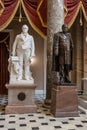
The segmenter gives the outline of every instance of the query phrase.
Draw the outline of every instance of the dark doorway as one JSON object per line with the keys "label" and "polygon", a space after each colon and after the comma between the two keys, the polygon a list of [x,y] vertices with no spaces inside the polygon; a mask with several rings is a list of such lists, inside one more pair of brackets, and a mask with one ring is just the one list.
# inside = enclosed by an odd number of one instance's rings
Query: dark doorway
{"label": "dark doorway", "polygon": [[9,53],[9,49],[10,47],[9,46],[10,36],[9,32],[0,32],[0,94],[5,95],[3,94],[7,94],[7,89],[5,88],[5,84],[8,83],[9,79],[8,64]]}

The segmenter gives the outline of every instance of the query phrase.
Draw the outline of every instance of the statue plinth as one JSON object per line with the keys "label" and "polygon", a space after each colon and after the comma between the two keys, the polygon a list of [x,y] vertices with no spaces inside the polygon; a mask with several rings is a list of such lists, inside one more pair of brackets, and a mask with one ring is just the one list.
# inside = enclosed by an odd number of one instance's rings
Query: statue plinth
{"label": "statue plinth", "polygon": [[35,89],[37,85],[36,84],[32,84],[28,83],[27,84],[25,83],[21,83],[21,80],[20,83],[6,84],[6,88],[8,89],[8,105],[6,107],[5,113],[8,114],[19,114],[32,113],[34,112],[35,113],[37,108],[35,102],[35,95],[34,97],[35,93]]}
{"label": "statue plinth", "polygon": [[33,79],[25,80],[20,80],[12,81],[8,82],[12,85],[15,85],[13,84],[18,85],[22,84],[26,85],[24,84],[28,85],[26,84],[30,85],[28,84],[34,84],[34,79],[32,78]]}
{"label": "statue plinth", "polygon": [[52,100],[51,105],[51,110],[52,114],[56,117],[72,117],[76,116],[74,117],[78,116],[78,101],[77,90],[76,86],[71,84],[71,86],[69,83],[69,87],[67,83],[67,85],[55,85],[52,89],[52,97],[51,102]]}

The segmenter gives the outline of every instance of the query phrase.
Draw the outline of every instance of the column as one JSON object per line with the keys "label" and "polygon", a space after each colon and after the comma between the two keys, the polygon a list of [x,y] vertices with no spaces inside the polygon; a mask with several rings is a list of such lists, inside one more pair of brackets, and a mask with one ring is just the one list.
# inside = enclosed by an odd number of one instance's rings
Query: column
{"label": "column", "polygon": [[85,20],[84,23],[84,32],[83,45],[83,77],[82,82],[83,80],[83,87],[84,97],[87,101],[87,24]]}
{"label": "column", "polygon": [[54,33],[59,32],[57,31],[61,31],[61,27],[64,22],[64,0],[47,0],[47,26],[48,24],[47,33],[47,83],[46,94],[46,98],[45,102],[47,103],[48,101],[48,104],[51,98],[51,90],[53,82],[53,79],[56,79],[57,81],[57,73],[53,73],[51,69],[52,69],[52,57],[53,41],[53,37]]}

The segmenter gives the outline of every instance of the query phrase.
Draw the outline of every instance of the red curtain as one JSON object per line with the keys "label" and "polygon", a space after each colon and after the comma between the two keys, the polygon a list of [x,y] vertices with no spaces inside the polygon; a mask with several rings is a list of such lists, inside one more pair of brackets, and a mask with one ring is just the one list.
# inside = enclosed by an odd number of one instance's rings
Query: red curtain
{"label": "red curtain", "polygon": [[87,22],[87,0],[65,0],[66,7],[67,9],[67,13],[65,19],[65,23],[68,24],[69,27],[71,27],[71,26],[74,22],[80,10],[82,13],[83,13],[86,20]]}
{"label": "red curtain", "polygon": [[71,25],[75,19],[79,11],[79,8],[80,0],[67,0],[67,5],[66,3],[67,7],[67,14],[65,18],[65,23],[69,25],[67,26],[71,26]]}
{"label": "red curtain", "polygon": [[38,1],[37,12],[37,13],[42,24],[42,26],[47,28],[47,0],[36,0]]}
{"label": "red curtain", "polygon": [[[19,0],[1,0],[0,5],[0,10],[4,9],[2,10],[4,11],[0,14],[0,31],[1,31],[8,26],[8,25],[12,20],[17,10],[19,2],[17,1]],[[1,2],[2,2],[2,3],[1,4]],[[3,7],[4,5],[4,8]]]}
{"label": "red curtain", "polygon": [[82,6],[83,4],[82,8],[83,6],[82,10],[83,8],[83,14],[85,15],[86,21],[87,19],[87,0],[82,0]]}
{"label": "red curtain", "polygon": [[[8,26],[8,25],[12,20],[15,15],[16,12],[20,4],[22,4],[22,6],[29,22],[34,29],[44,38],[46,38],[47,32],[47,0],[0,0],[0,31],[1,31]],[[87,0],[64,0],[65,8],[64,6],[65,16],[65,23],[68,24],[69,27],[71,27],[71,26],[75,20],[80,10],[82,11],[86,20],[87,20]]]}
{"label": "red curtain", "polygon": [[47,12],[47,9],[46,4],[47,6],[46,1],[48,0],[0,0],[0,31],[1,31],[7,27],[8,25],[12,20],[15,15],[16,12],[20,4],[22,4],[22,6],[29,22],[34,29],[44,38],[46,38],[47,32],[47,26],[45,26],[47,22],[47,14],[46,16]]}

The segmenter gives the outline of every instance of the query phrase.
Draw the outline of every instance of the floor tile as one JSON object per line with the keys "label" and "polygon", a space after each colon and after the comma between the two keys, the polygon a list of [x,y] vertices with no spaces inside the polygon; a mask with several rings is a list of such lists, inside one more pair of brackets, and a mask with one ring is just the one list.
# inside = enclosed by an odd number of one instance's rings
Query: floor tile
{"label": "floor tile", "polygon": [[0,130],[87,130],[87,115],[83,113],[80,113],[79,111],[79,117],[72,117],[60,118],[56,118],[50,113],[50,109],[44,107],[44,99],[45,99],[43,95],[37,95],[35,99],[35,100],[37,107],[37,113],[21,114],[7,114],[6,116],[5,112],[5,108],[7,104],[8,100],[7,96],[6,95],[2,96],[0,94]]}

